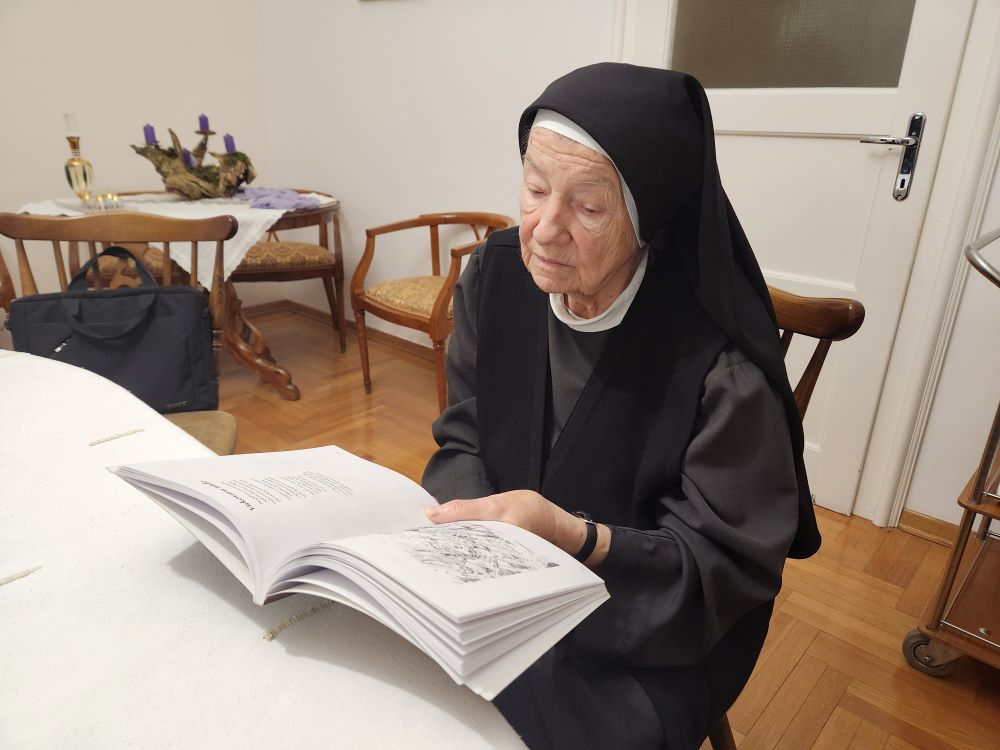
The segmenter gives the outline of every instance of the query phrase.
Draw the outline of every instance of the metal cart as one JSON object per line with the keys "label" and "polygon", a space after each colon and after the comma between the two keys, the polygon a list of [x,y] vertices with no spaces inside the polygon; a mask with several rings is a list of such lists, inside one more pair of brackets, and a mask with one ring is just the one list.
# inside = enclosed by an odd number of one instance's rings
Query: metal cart
{"label": "metal cart", "polygon": [[[990,530],[991,521],[1000,519],[1000,404],[998,406],[979,466],[957,501],[964,510],[958,534],[936,596],[930,600],[916,629],[905,637],[902,648],[908,663],[916,669],[929,675],[942,676],[951,672],[957,664],[958,657],[966,654],[1000,669],[1000,534]],[[996,286],[1000,288],[1000,271],[983,258],[981,250],[1000,237],[1000,228],[966,246],[965,256],[972,266]],[[977,517],[979,521],[978,531],[973,531]]]}

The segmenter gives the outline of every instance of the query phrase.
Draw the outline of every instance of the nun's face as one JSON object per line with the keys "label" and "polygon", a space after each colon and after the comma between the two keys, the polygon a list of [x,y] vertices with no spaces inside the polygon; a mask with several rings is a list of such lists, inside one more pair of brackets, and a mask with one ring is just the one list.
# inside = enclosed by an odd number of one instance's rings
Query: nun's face
{"label": "nun's face", "polygon": [[519,232],[523,262],[539,288],[544,292],[565,294],[568,307],[580,317],[590,318],[603,312],[627,286],[639,261],[638,244],[626,208],[617,171],[607,158],[584,146],[544,128],[531,130],[524,160],[524,173],[520,202],[521,222]]}

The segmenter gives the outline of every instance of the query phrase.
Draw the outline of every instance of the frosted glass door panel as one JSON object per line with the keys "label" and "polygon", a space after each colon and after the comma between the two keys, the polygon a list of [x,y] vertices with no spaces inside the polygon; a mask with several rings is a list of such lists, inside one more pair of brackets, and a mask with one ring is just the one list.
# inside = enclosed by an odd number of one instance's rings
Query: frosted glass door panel
{"label": "frosted glass door panel", "polygon": [[708,88],[897,87],[916,0],[695,0],[678,0],[671,68],[694,74]]}

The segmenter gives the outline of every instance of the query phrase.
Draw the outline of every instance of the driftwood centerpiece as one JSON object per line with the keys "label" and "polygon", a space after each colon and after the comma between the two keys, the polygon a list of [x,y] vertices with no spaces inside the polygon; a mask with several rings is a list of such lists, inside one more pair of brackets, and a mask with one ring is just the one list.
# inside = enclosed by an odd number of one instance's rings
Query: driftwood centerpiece
{"label": "driftwood centerpiece", "polygon": [[[156,143],[139,146],[131,146],[136,153],[148,159],[162,178],[165,187],[168,191],[180,194],[190,199],[231,197],[243,182],[250,184],[257,176],[250,160],[243,152],[217,153],[207,151],[208,136],[214,131],[198,131],[202,138],[194,150],[186,155],[175,132],[169,129],[172,146],[164,149]],[[219,164],[202,164],[206,153],[214,157]]]}

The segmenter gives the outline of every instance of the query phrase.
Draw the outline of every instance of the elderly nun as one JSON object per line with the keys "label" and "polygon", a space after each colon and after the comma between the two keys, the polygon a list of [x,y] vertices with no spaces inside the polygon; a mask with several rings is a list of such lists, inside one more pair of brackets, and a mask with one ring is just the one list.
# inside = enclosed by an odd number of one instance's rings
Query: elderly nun
{"label": "elderly nun", "polygon": [[696,748],[744,687],[763,643],[786,556],[810,556],[820,544],[802,459],[803,434],[783,363],[773,309],[757,262],[719,180],[710,107],[699,81],[681,72],[604,63],[581,68],[553,82],[521,116],[518,133],[523,165],[519,228],[494,233],[472,256],[454,293],[455,331],[448,352],[449,407],[433,426],[438,448],[426,468],[422,483],[442,504],[426,511],[435,523],[470,519],[503,520],[531,530],[582,560],[604,579],[612,597],[498,696],[494,703],[531,748]]}

